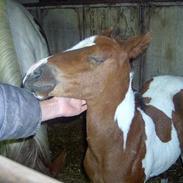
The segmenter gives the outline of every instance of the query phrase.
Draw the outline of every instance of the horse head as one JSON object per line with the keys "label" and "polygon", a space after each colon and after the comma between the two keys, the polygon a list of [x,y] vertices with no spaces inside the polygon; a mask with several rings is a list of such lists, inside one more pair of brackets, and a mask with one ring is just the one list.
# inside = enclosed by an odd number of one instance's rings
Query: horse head
{"label": "horse head", "polygon": [[93,98],[99,97],[108,88],[108,92],[112,93],[113,89],[119,87],[120,81],[123,84],[129,80],[129,76],[130,68],[129,60],[139,55],[148,45],[151,39],[149,34],[139,36],[130,38],[127,40],[119,40],[117,37],[116,39],[110,36],[100,35],[92,36],[83,40],[73,47],[63,52],[44,59],[39,62],[31,67],[27,73],[24,79],[24,86],[33,92],[40,98],[52,96],[69,96],[77,98],[82,98],[88,100],[93,100]]}

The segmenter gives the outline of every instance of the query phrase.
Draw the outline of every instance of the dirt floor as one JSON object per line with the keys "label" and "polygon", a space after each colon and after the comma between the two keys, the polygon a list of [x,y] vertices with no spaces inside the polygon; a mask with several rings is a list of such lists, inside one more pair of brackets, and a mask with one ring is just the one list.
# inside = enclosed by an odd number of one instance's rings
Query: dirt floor
{"label": "dirt floor", "polygon": [[[57,179],[64,182],[65,183],[89,183],[89,181],[84,172],[83,165],[83,160],[86,148],[85,119],[85,115],[80,115],[80,116],[72,118],[60,118],[49,123],[48,127],[50,146],[52,152],[52,156],[53,158],[57,156],[61,152],[65,151],[66,153],[66,157],[64,165],[62,170]],[[183,170],[182,165],[180,159],[175,165],[170,168],[170,170],[163,174],[161,177],[169,177],[169,179],[168,183],[179,183],[183,182]],[[162,182],[160,177],[156,177],[147,182],[149,183],[158,183]],[[58,120],[60,121],[58,124]]]}
{"label": "dirt floor", "polygon": [[85,133],[85,115],[81,115],[77,117],[70,118],[58,119],[62,121],[58,123],[56,119],[54,123],[49,123],[48,131],[49,133],[49,139],[50,147],[52,152],[52,156],[54,157],[58,156],[58,154],[64,150],[66,153],[66,158],[65,163],[63,169],[59,175],[58,179],[64,182],[65,183],[85,183],[89,182],[86,176],[85,175],[83,168],[83,161],[86,148]]}

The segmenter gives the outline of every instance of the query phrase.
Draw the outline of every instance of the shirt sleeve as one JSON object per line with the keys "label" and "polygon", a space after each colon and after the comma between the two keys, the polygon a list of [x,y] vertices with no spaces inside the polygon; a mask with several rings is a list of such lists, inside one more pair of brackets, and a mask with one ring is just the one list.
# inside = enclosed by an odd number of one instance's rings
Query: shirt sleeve
{"label": "shirt sleeve", "polygon": [[41,121],[41,111],[39,101],[30,93],[24,89],[5,84],[0,84],[0,140],[15,139],[28,137],[35,134],[40,125]]}

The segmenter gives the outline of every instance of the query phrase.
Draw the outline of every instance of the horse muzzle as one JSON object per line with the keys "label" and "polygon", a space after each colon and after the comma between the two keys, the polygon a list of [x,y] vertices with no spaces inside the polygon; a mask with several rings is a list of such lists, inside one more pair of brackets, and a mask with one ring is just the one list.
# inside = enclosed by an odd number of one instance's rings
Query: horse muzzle
{"label": "horse muzzle", "polygon": [[23,82],[23,87],[30,91],[31,92],[39,99],[44,99],[50,97],[49,94],[55,87],[57,83],[56,79],[55,78],[51,68],[50,68],[48,64],[45,64],[41,65],[31,72],[28,71],[27,73],[29,73],[24,77]]}

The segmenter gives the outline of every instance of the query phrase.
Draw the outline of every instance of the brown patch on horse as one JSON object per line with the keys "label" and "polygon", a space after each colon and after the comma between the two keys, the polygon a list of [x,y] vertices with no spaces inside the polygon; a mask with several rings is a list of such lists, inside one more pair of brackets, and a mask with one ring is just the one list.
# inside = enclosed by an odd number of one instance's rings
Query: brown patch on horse
{"label": "brown patch on horse", "polygon": [[180,142],[181,149],[183,149],[183,90],[180,91],[180,92],[176,94],[173,98],[174,108],[175,106],[175,112],[174,110],[172,114],[173,118],[173,122],[177,131],[179,140]]}
{"label": "brown patch on horse", "polygon": [[171,140],[171,123],[172,123],[170,118],[165,114],[161,111],[154,107],[150,105],[147,105],[145,108],[145,113],[151,117],[155,125],[155,127],[156,133],[159,138],[162,142],[167,142]]}
{"label": "brown patch on horse", "polygon": [[144,104],[149,104],[151,100],[151,98],[149,97],[144,97],[143,100]]}
{"label": "brown patch on horse", "polygon": [[[142,182],[142,177],[144,178],[145,176],[144,171],[142,167],[142,159],[144,159],[146,151],[146,147],[145,142],[146,138],[145,129],[145,123],[144,123],[140,112],[137,110],[135,114],[136,114],[134,118],[130,127],[129,133],[128,133],[126,154],[128,162],[126,162],[128,165],[131,164],[131,168],[129,173],[130,173],[128,177],[131,183],[132,182]],[[134,139],[135,136],[135,141]],[[134,176],[132,176],[133,174]],[[135,177],[135,180],[134,178]]]}
{"label": "brown patch on horse", "polygon": [[[145,139],[146,141],[145,126],[142,117],[139,111],[137,110],[129,130],[125,150],[123,147],[123,133],[118,127],[117,123],[114,123],[115,129],[111,129],[106,135],[108,139],[106,143],[106,141],[101,141],[98,145],[100,148],[100,154],[96,154],[94,151],[98,149],[95,148],[92,150],[91,146],[89,146],[85,160],[85,166],[88,175],[95,177],[95,182],[111,182],[115,183],[124,182],[132,183],[137,182],[144,182],[145,178],[144,170],[142,167],[142,161],[145,156],[146,150]],[[105,161],[101,164],[104,166],[100,166],[100,161]],[[108,148],[107,152],[103,147]],[[97,141],[99,140],[97,137]],[[135,136],[135,141],[134,139]]]}
{"label": "brown patch on horse", "polygon": [[148,90],[150,85],[153,80],[153,79],[146,81],[143,85],[143,86],[140,91],[140,92],[142,95]]}
{"label": "brown patch on horse", "polygon": [[[144,93],[149,89],[150,85],[153,80],[153,79],[146,81],[140,91],[140,94],[143,96]],[[143,99],[144,104],[149,104],[151,100],[151,98],[149,97],[142,97]]]}

